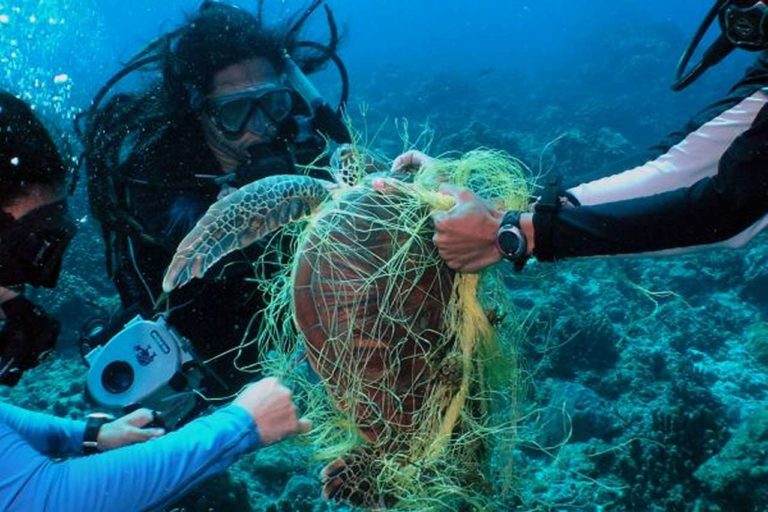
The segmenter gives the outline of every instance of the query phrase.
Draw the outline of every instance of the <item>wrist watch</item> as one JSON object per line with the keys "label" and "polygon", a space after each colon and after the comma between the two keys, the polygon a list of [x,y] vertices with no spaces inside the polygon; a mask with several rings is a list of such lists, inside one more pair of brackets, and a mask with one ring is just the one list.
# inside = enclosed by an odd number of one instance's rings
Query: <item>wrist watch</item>
{"label": "wrist watch", "polygon": [[514,210],[506,213],[503,218],[496,236],[496,246],[503,257],[513,263],[515,271],[521,271],[529,258],[527,254],[527,242],[520,226],[520,213]]}
{"label": "wrist watch", "polygon": [[102,426],[107,423],[113,421],[114,417],[105,413],[93,413],[86,416],[86,426],[82,446],[82,450],[83,454],[88,455],[99,453],[98,444],[98,435]]}

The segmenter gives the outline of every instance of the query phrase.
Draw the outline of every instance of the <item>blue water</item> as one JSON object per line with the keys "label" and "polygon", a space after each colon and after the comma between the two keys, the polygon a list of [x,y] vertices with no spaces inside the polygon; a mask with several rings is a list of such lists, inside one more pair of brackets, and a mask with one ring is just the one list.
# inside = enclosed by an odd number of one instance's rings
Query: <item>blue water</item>
{"label": "blue water", "polygon": [[[768,509],[765,473],[751,474],[751,466],[768,467],[768,420],[764,413],[768,399],[768,293],[768,246],[764,235],[742,251],[721,251],[678,259],[582,262],[532,271],[530,281],[511,281],[509,301],[530,314],[531,365],[541,370],[530,397],[542,407],[543,443],[559,444],[561,431],[548,432],[566,409],[574,420],[575,439],[544,454],[531,448],[519,452],[522,491],[518,510],[644,511],[713,510],[736,512]],[[402,148],[393,120],[406,117],[414,133],[428,126],[435,132],[434,151],[469,150],[481,145],[505,150],[523,160],[533,171],[556,166],[570,181],[622,171],[633,156],[683,124],[694,112],[724,95],[755,56],[740,50],[681,94],[670,90],[677,61],[711,3],[700,0],[549,0],[329,0],[344,35],[340,55],[350,71],[352,121],[384,125],[378,145],[391,158]],[[11,89],[33,104],[51,126],[69,135],[74,155],[79,148],[70,135],[72,120],[111,75],[152,39],[177,26],[200,2],[177,0],[0,0],[0,88]],[[65,323],[64,347],[74,345],[76,327],[93,311],[93,303],[114,301],[114,293],[101,268],[98,244],[81,186],[72,202],[89,237],[79,237],[68,257],[80,266],[65,266],[67,292],[38,295]],[[273,466],[239,466],[240,477],[247,481],[252,503],[269,503],[290,511],[297,492],[282,490],[293,477],[316,498],[315,467],[294,462],[295,475],[279,473],[280,458]],[[11,400],[65,413],[74,402],[17,392]],[[266,0],[266,18],[278,21],[305,5],[297,0]],[[338,79],[332,68],[312,77],[330,100],[338,94]],[[327,36],[322,14],[313,16],[307,34],[321,41]],[[152,77],[133,76],[119,86],[128,90],[144,86]],[[757,434],[725,451],[726,441],[744,439],[748,423]],[[324,510],[312,497],[304,510]],[[280,481],[267,491],[258,478]],[[559,347],[543,355],[542,345]],[[256,2],[236,2],[251,9]]]}
{"label": "blue water", "polygon": [[[670,82],[676,60],[707,9],[707,2],[688,0],[673,2],[632,0],[620,2],[597,0],[589,2],[552,1],[548,2],[487,0],[467,1],[341,0],[331,3],[347,38],[341,53],[351,72],[353,95],[371,73],[392,70],[404,70],[415,82],[440,71],[469,79],[480,71],[492,69],[500,87],[495,91],[501,101],[512,101],[521,92],[540,91],[544,94],[568,94],[567,90],[552,91],[547,82],[554,74],[570,82],[576,90],[588,90],[591,95],[602,94],[601,82],[610,81],[611,66],[618,60],[636,58],[632,54],[616,52],[625,39],[654,30],[673,43],[672,50],[640,80],[628,80],[617,85],[630,93]],[[2,25],[4,41],[40,31],[41,18],[34,27],[27,17],[42,9],[67,20],[67,24],[45,32],[65,37],[50,42],[46,36],[34,41],[34,49],[27,58],[52,74],[67,73],[72,79],[72,105],[84,106],[100,84],[149,40],[183,20],[185,13],[193,13],[199,2],[139,0],[131,3],[118,0],[76,2],[69,0],[43,2],[41,9],[31,0],[14,0],[0,5],[10,15],[10,22]],[[687,105],[703,103],[718,95],[750,58],[745,54],[732,56],[719,72],[710,74],[674,101]],[[304,5],[298,1],[267,1],[266,10],[275,20]],[[323,34],[323,16],[313,18],[314,34]],[[584,78],[579,71],[601,65],[599,72]],[[244,6],[253,6],[256,2],[236,2]],[[12,12],[14,7],[21,9],[21,16]],[[634,115],[629,104],[627,115]],[[4,78],[12,84],[13,76]]]}

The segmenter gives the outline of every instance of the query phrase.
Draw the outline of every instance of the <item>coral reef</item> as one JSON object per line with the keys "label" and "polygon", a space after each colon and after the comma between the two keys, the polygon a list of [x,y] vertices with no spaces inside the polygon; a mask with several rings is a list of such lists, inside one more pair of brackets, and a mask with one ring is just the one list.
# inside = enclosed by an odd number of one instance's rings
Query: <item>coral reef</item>
{"label": "coral reef", "polygon": [[[515,484],[496,499],[500,510],[653,511],[768,511],[768,418],[765,411],[768,395],[768,238],[764,233],[742,250],[724,250],[682,257],[565,262],[552,265],[531,263],[521,275],[499,268],[505,289],[497,305],[500,314],[524,319],[526,338],[521,364],[527,369],[528,392],[520,408],[527,412],[519,424],[519,442],[511,454],[493,446],[492,463]],[[621,171],[642,162],[642,148],[666,134],[728,88],[741,69],[725,66],[681,97],[669,94],[667,74],[685,41],[669,24],[648,26],[634,21],[599,32],[583,53],[600,57],[553,65],[553,72],[538,77],[501,71],[481,78],[458,71],[428,72],[418,81],[394,65],[367,76],[355,76],[350,114],[357,126],[369,129],[369,142],[390,157],[415,145],[438,153],[488,147],[505,150],[523,160],[534,176],[553,168],[569,183]],[[104,272],[101,241],[80,189],[70,201],[82,228],[67,257],[59,289],[29,292],[64,323],[59,352],[28,373],[15,389],[0,388],[1,400],[64,416],[80,417],[91,408],[82,397],[85,368],[75,350],[80,325],[93,314],[107,314],[117,301]],[[213,480],[197,491],[202,497],[186,510],[332,511],[347,507],[322,501],[317,475],[321,465],[312,458],[312,448],[297,442],[256,452],[237,463],[223,480]],[[25,88],[46,113],[71,116],[70,82],[50,83],[53,74],[34,63],[34,72],[18,81],[15,75],[28,65],[30,38],[4,78]],[[410,139],[401,140],[408,123],[390,121],[404,116],[410,123]],[[500,319],[500,330],[514,324]]]}
{"label": "coral reef", "polygon": [[743,423],[719,453],[702,464],[695,472],[695,477],[714,494],[715,503],[722,503],[724,511],[730,507],[734,510],[760,510],[768,501],[768,445],[768,410],[762,410],[757,412]]}

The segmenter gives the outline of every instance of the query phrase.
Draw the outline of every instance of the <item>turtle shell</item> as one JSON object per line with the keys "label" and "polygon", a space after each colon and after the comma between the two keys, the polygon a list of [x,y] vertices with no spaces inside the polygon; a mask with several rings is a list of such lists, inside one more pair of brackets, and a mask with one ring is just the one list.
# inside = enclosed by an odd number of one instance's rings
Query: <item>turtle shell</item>
{"label": "turtle shell", "polygon": [[443,264],[432,241],[433,227],[427,211],[414,206],[413,199],[397,194],[362,189],[349,191],[331,208],[326,209],[318,215],[299,250],[293,285],[295,319],[306,340],[308,359],[325,384],[339,409],[347,413],[369,441],[398,440],[418,426],[421,412],[437,381],[440,365],[452,341],[443,334],[444,312],[452,291],[453,272]]}

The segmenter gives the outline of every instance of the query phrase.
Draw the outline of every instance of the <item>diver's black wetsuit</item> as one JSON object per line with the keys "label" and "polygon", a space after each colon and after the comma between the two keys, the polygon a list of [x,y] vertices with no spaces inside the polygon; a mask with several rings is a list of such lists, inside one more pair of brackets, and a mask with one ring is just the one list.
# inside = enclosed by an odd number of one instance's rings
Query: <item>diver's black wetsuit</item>
{"label": "diver's black wetsuit", "polygon": [[665,251],[680,252],[707,245],[718,244],[737,246],[744,244],[768,225],[768,88],[768,53],[763,52],[741,81],[732,89],[728,97],[701,111],[682,130],[675,132],[655,148],[647,164],[620,174],[571,188],[570,192],[582,206],[563,208],[550,218],[543,212],[533,214],[536,235],[534,255],[540,260],[548,261],[571,257],[642,253]]}
{"label": "diver's black wetsuit", "polygon": [[[113,280],[118,290],[124,307],[138,306],[145,315],[153,315],[153,303],[160,295],[162,278],[179,242],[216,199],[221,188],[212,180],[196,179],[194,175],[221,175],[220,165],[207,145],[181,148],[172,134],[165,139],[174,143],[159,143],[149,152],[135,152],[114,171],[123,177],[124,188],[121,192],[126,199],[130,212],[141,224],[145,232],[163,243],[158,244],[136,235],[112,232],[107,235],[113,237],[111,258]],[[252,264],[263,250],[256,245],[227,257],[208,272],[203,279],[195,280],[170,294],[169,303],[160,303],[157,312],[170,308],[169,322],[191,341],[198,356],[207,360],[239,345],[244,339],[250,321],[263,304],[262,294],[248,278],[255,276]],[[208,364],[227,385],[227,391],[235,391],[244,383],[257,376],[234,370],[234,361],[237,350]],[[256,362],[255,347],[244,348],[238,359],[240,366]]]}

